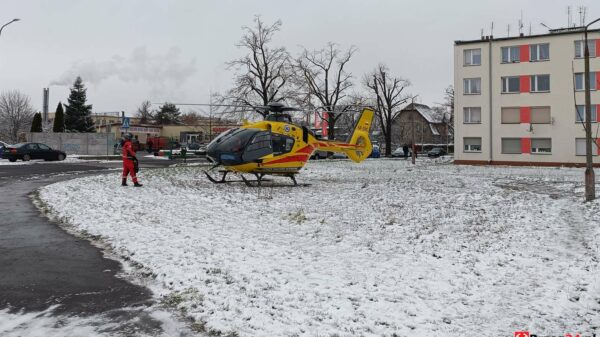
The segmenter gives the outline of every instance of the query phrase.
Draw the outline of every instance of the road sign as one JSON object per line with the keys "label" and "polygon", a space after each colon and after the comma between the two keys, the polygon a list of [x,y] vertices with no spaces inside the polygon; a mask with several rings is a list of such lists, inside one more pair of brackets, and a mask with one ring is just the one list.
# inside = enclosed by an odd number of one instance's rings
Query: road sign
{"label": "road sign", "polygon": [[123,118],[122,127],[124,129],[128,129],[130,126],[130,119],[129,117],[125,117]]}

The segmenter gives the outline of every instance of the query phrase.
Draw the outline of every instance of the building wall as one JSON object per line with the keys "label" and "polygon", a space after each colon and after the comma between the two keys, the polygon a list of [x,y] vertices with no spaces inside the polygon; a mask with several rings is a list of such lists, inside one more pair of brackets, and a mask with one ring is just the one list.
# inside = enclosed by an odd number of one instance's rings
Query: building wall
{"label": "building wall", "polygon": [[45,144],[52,148],[61,150],[68,154],[89,155],[107,155],[112,154],[115,141],[112,134],[100,133],[27,133],[27,140],[30,142],[36,142]]}
{"label": "building wall", "polygon": [[[455,86],[456,91],[455,100],[455,159],[460,162],[467,161],[490,162],[585,163],[585,156],[577,156],[575,149],[575,138],[586,138],[582,123],[576,123],[575,100],[578,105],[584,105],[584,91],[574,93],[573,71],[583,73],[584,59],[575,58],[575,41],[584,39],[581,32],[572,34],[550,35],[504,40],[495,40],[464,44],[460,43],[455,44],[454,52]],[[552,124],[532,124],[525,122],[518,124],[501,124],[501,107],[535,107],[538,106],[550,106]],[[550,74],[550,92],[542,93],[525,92],[521,93],[502,93],[502,76],[517,76],[541,75]],[[510,63],[502,63],[501,47],[528,45],[549,42],[550,59],[546,61]],[[513,154],[502,153],[502,138],[552,138],[552,154],[535,154],[531,153]],[[481,95],[465,95],[463,85],[464,78],[481,78]],[[481,66],[464,66],[464,50],[481,48]],[[463,111],[465,107],[481,107],[481,124],[465,124]],[[482,137],[482,152],[474,153],[464,152],[464,137]],[[590,60],[590,72],[600,72],[600,57],[595,57]],[[592,91],[591,98],[592,105],[600,105],[600,90]],[[589,33],[589,39],[600,39],[600,32]],[[599,124],[593,120],[592,131],[595,135]],[[600,156],[596,156],[593,161],[600,163]],[[596,53],[600,55],[600,47]],[[595,45],[600,46],[600,42]]]}

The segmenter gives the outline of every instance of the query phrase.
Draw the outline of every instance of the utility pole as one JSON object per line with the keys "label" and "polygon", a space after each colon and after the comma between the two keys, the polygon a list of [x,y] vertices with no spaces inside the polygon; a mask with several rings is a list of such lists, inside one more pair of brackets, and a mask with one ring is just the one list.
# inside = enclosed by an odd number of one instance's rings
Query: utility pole
{"label": "utility pole", "polygon": [[209,107],[209,142],[213,141],[212,140],[212,118],[213,108],[212,101],[213,95],[211,90],[209,93],[210,106]]}
{"label": "utility pole", "polygon": [[590,82],[590,72],[588,38],[588,27],[596,22],[600,21],[600,18],[599,18],[586,25],[584,31],[584,65],[585,97],[585,116],[586,148],[586,159],[585,182],[585,201],[591,201],[595,200],[595,176],[593,168],[592,146],[591,123],[591,105]]}

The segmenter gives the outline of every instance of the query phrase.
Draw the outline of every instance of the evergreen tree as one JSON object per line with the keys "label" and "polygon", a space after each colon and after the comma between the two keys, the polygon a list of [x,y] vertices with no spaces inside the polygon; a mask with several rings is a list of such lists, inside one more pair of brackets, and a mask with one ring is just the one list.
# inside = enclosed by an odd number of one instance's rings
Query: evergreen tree
{"label": "evergreen tree", "polygon": [[63,103],[59,102],[56,109],[53,125],[53,132],[64,132],[65,130],[64,112],[63,109],[62,104]]}
{"label": "evergreen tree", "polygon": [[152,103],[148,100],[142,102],[142,104],[138,108],[135,116],[140,118],[140,124],[148,124],[153,120]]}
{"label": "evergreen tree", "polygon": [[30,132],[43,132],[42,127],[42,115],[39,111],[38,113],[35,113],[32,121],[31,128]]}
{"label": "evergreen tree", "polygon": [[177,108],[175,104],[169,103],[168,102],[161,106],[159,111],[154,115],[154,120],[155,124],[163,125],[176,124],[180,124],[180,112],[179,108]]}
{"label": "evergreen tree", "polygon": [[71,89],[71,90],[66,107],[65,122],[65,130],[71,132],[95,132],[94,122],[91,117],[92,105],[86,105],[86,99],[87,101],[86,92],[87,90],[84,86],[82,79],[78,76]]}

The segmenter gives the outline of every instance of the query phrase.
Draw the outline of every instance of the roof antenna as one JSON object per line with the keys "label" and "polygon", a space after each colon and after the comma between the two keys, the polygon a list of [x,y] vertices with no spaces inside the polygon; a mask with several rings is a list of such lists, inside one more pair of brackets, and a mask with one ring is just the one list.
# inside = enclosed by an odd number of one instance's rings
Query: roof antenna
{"label": "roof antenna", "polygon": [[490,38],[493,38],[494,27],[494,23],[492,20],[491,25]]}
{"label": "roof antenna", "polygon": [[549,31],[552,30],[551,28],[542,22],[540,22],[540,26],[541,25],[549,30]]}
{"label": "roof antenna", "polygon": [[572,27],[572,17],[571,6],[568,6],[567,9],[568,19],[568,23],[567,27],[570,28]]}
{"label": "roof antenna", "polygon": [[523,12],[521,9],[521,16],[518,22],[519,36],[523,35],[523,34],[522,30],[524,26],[523,23]]}
{"label": "roof antenna", "polygon": [[510,37],[510,24],[508,24],[507,27],[507,37]]}
{"label": "roof antenna", "polygon": [[529,36],[533,35],[532,34],[532,25],[530,21],[529,26]]}

